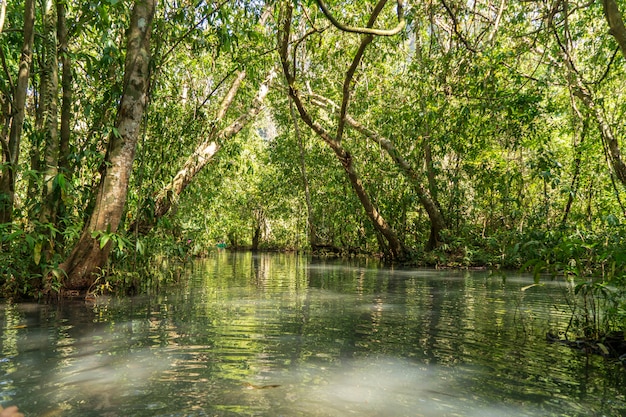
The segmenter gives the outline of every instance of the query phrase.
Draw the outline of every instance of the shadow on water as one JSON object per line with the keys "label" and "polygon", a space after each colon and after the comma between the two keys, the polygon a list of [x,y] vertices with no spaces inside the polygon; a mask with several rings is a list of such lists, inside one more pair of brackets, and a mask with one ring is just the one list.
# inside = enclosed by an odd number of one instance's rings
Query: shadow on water
{"label": "shadow on water", "polygon": [[16,404],[30,416],[521,416],[619,416],[626,407],[624,370],[618,365],[545,341],[545,331],[568,325],[562,293],[568,289],[557,283],[522,291],[533,279],[522,275],[503,280],[485,273],[421,270],[392,270],[373,263],[314,262],[294,255],[221,254],[195,264],[194,272],[180,286],[150,297],[108,300],[99,304],[67,303],[57,305],[5,304],[0,311],[2,331],[2,355],[0,359],[1,405]]}

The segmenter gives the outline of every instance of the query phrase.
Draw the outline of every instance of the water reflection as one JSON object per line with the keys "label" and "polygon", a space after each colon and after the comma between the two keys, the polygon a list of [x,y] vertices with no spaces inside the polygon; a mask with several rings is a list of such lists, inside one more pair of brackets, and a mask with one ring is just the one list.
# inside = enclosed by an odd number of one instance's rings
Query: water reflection
{"label": "water reflection", "polygon": [[563,346],[544,343],[545,331],[565,327],[569,318],[563,301],[567,286],[556,283],[521,290],[533,282],[528,277],[512,276],[506,280],[483,273],[383,269],[374,262],[312,262],[296,255],[220,254],[196,264],[193,273],[179,287],[152,296],[87,305],[83,303],[58,305],[8,304],[1,309],[2,353],[0,360],[1,404],[17,404],[29,415],[94,416],[384,416],[473,416],[620,415],[626,404],[623,391],[624,373],[619,366],[598,358],[588,358]]}

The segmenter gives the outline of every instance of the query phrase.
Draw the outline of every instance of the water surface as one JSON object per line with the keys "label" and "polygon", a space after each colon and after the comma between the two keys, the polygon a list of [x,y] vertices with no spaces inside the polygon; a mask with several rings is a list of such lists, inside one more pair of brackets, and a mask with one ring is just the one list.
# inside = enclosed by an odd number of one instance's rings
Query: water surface
{"label": "water surface", "polygon": [[65,302],[57,305],[4,303],[1,307],[0,404],[16,404],[29,416],[507,416],[621,416],[626,409],[624,369],[618,364],[544,341],[546,331],[564,329],[569,321],[568,285],[554,280],[529,288],[531,277],[509,274],[506,279],[483,272],[416,270],[382,268],[374,262],[315,261],[294,255],[234,254],[223,252],[197,263],[177,286],[157,294],[128,299],[104,299],[95,304]]}

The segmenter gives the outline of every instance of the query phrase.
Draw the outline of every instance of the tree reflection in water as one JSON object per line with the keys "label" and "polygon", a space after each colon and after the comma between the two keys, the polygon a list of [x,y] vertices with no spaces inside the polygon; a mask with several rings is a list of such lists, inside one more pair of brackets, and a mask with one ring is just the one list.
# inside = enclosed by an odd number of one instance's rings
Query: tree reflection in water
{"label": "tree reflection in water", "polygon": [[93,305],[64,303],[58,305],[6,304],[1,311],[3,357],[0,364],[3,404],[16,404],[28,415],[98,416],[117,415],[150,416],[381,416],[481,416],[618,415],[626,406],[623,390],[624,374],[619,365],[544,341],[546,330],[563,328],[568,322],[563,294],[568,289],[555,282],[521,291],[533,278],[513,274],[504,281],[485,272],[464,272],[390,269],[369,261],[347,263],[314,261],[294,255],[236,254],[222,253],[197,263],[188,280],[160,294],[130,299],[114,299]]}

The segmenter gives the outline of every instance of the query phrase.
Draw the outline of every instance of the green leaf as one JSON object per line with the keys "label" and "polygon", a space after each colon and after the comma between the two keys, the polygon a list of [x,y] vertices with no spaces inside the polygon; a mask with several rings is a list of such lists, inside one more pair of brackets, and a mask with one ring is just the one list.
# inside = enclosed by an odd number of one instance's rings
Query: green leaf
{"label": "green leaf", "polygon": [[605,356],[609,356],[610,354],[609,350],[608,349],[604,344],[600,343],[597,344],[597,345],[600,350],[601,350],[603,355]]}
{"label": "green leaf", "polygon": [[36,265],[39,265],[41,259],[42,243],[43,242],[37,242],[34,247],[33,258]]}
{"label": "green leaf", "polygon": [[105,246],[109,241],[111,237],[111,235],[107,234],[103,234],[101,238],[100,239],[100,249],[103,249]]}

